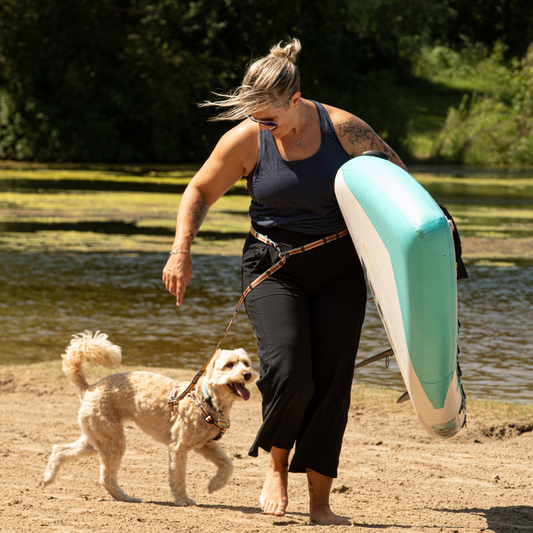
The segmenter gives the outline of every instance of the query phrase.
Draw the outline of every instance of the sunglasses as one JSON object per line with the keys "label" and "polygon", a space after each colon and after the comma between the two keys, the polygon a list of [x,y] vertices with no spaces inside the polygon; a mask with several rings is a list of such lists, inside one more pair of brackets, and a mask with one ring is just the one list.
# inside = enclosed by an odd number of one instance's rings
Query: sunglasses
{"label": "sunglasses", "polygon": [[[253,122],[260,124],[268,128],[273,128],[278,126],[278,122],[270,121],[265,121],[257,119],[250,115],[246,114],[245,117]],[[281,114],[285,111],[284,109],[280,115],[281,118]]]}
{"label": "sunglasses", "polygon": [[277,122],[269,121],[264,121],[257,119],[250,115],[245,115],[245,117],[253,122],[257,123],[269,128],[274,127],[275,127],[279,124]]}

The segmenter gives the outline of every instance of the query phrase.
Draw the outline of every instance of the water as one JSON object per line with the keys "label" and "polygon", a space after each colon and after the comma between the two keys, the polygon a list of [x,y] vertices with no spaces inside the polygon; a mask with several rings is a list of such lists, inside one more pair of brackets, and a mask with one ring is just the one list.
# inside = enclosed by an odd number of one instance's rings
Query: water
{"label": "water", "polygon": [[[161,270],[167,258],[167,254],[67,253],[0,253],[0,363],[28,363],[59,359],[72,334],[86,329],[107,332],[112,341],[122,346],[124,364],[199,369],[222,337],[240,296],[240,262],[238,257],[194,256],[195,271],[183,307],[177,308],[161,281]],[[459,300],[461,364],[466,395],[533,403],[533,333],[533,262],[524,262],[511,266],[468,264],[470,279],[459,283]],[[361,360],[389,347],[385,333],[373,304],[369,302],[359,355]],[[392,358],[388,369],[383,361],[356,370],[356,382],[404,390],[402,378]],[[257,367],[255,339],[244,310],[241,310],[223,347],[244,347],[252,356]]]}
{"label": "water", "polygon": [[[75,242],[98,246],[98,235],[106,235],[107,248],[117,250],[129,234],[137,237],[136,248],[126,244],[123,249],[146,249],[155,242],[169,243],[174,230],[160,221],[172,219],[184,183],[162,182],[150,183],[126,170],[123,181],[97,179],[86,173],[64,172],[50,178],[45,172],[39,179],[28,179],[14,171],[0,171],[0,365],[59,360],[73,334],[87,329],[107,332],[112,341],[122,346],[124,364],[199,369],[222,337],[240,296],[240,258],[211,255],[194,255],[194,273],[183,307],[177,308],[161,281],[161,271],[168,255],[161,253],[47,252],[31,253],[6,250],[26,249],[28,242],[61,250]],[[462,326],[459,338],[464,385],[468,396],[527,402],[533,402],[533,261],[477,262],[466,264],[471,278],[459,283],[459,316]],[[431,173],[423,184],[436,201],[444,203],[458,220],[463,237],[514,239],[533,236],[533,177],[530,172],[500,174],[489,172],[473,174],[465,169],[446,169],[439,175],[434,167],[418,170]],[[228,237],[241,239],[247,230],[246,220],[241,230],[236,216],[247,212],[246,188],[237,186],[216,219],[222,228],[230,218],[235,230],[222,235],[217,225],[202,228],[202,235],[213,238]],[[369,302],[359,355],[360,360],[389,348],[387,337],[373,304]],[[356,370],[356,382],[404,390],[403,382],[393,358],[388,369],[383,361]],[[244,347],[258,366],[255,338],[243,308],[239,314],[223,347]],[[101,209],[96,195],[89,203],[84,195],[100,191],[111,200]],[[58,193],[67,191],[65,201],[57,202]]]}

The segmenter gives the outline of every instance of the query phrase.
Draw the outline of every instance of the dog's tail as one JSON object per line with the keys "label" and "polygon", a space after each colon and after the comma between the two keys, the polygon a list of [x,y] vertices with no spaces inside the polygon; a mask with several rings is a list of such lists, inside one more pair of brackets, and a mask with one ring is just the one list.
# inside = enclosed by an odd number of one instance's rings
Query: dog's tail
{"label": "dog's tail", "polygon": [[69,379],[79,390],[82,396],[89,385],[83,370],[83,363],[88,359],[91,363],[107,367],[111,367],[120,363],[121,359],[121,348],[107,340],[107,334],[97,332],[93,335],[91,331],[86,331],[77,335],[73,335],[73,338],[65,353],[62,355],[63,361],[63,371]]}

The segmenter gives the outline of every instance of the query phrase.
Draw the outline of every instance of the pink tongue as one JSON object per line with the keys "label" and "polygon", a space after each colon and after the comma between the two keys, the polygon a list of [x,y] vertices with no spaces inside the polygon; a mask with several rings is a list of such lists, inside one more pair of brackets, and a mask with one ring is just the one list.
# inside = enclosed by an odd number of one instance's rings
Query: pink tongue
{"label": "pink tongue", "polygon": [[242,385],[238,383],[234,385],[237,392],[245,401],[249,400],[250,396],[250,391],[247,389]]}

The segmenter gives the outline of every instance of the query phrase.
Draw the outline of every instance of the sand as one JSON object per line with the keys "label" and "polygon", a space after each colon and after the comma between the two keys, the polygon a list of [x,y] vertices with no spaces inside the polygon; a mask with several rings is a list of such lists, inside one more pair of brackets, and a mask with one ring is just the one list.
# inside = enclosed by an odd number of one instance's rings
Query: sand
{"label": "sand", "polygon": [[[213,475],[212,466],[195,453],[190,454],[187,479],[189,496],[196,500],[197,506],[182,508],[173,506],[167,479],[167,450],[132,425],[127,428],[128,447],[119,475],[120,484],[128,494],[141,498],[143,503],[116,502],[98,483],[99,464],[96,457],[75,461],[64,466],[55,483],[44,489],[37,488],[53,444],[71,442],[79,436],[76,414],[79,404],[75,390],[61,373],[59,362],[0,368],[0,453],[2,481],[0,491],[0,531],[7,533],[37,531],[69,533],[102,532],[235,532],[344,531],[401,533],[410,532],[482,532],[533,531],[532,482],[533,432],[533,407],[476,400],[468,401],[468,426],[450,440],[437,440],[425,434],[409,402],[399,405],[394,403],[399,393],[382,389],[355,386],[338,478],[334,482],[331,503],[334,511],[350,519],[352,526],[322,526],[309,524],[305,475],[289,476],[290,505],[287,514],[280,518],[264,515],[257,504],[268,456],[262,452],[258,458],[248,458],[247,450],[260,423],[260,396],[256,388],[249,402],[238,402],[232,411],[231,428],[220,442],[235,463],[234,477],[225,488],[211,495],[206,491],[208,479]],[[176,379],[191,379],[191,372],[167,369],[160,372]],[[109,370],[93,369],[91,382],[106,374]]]}

